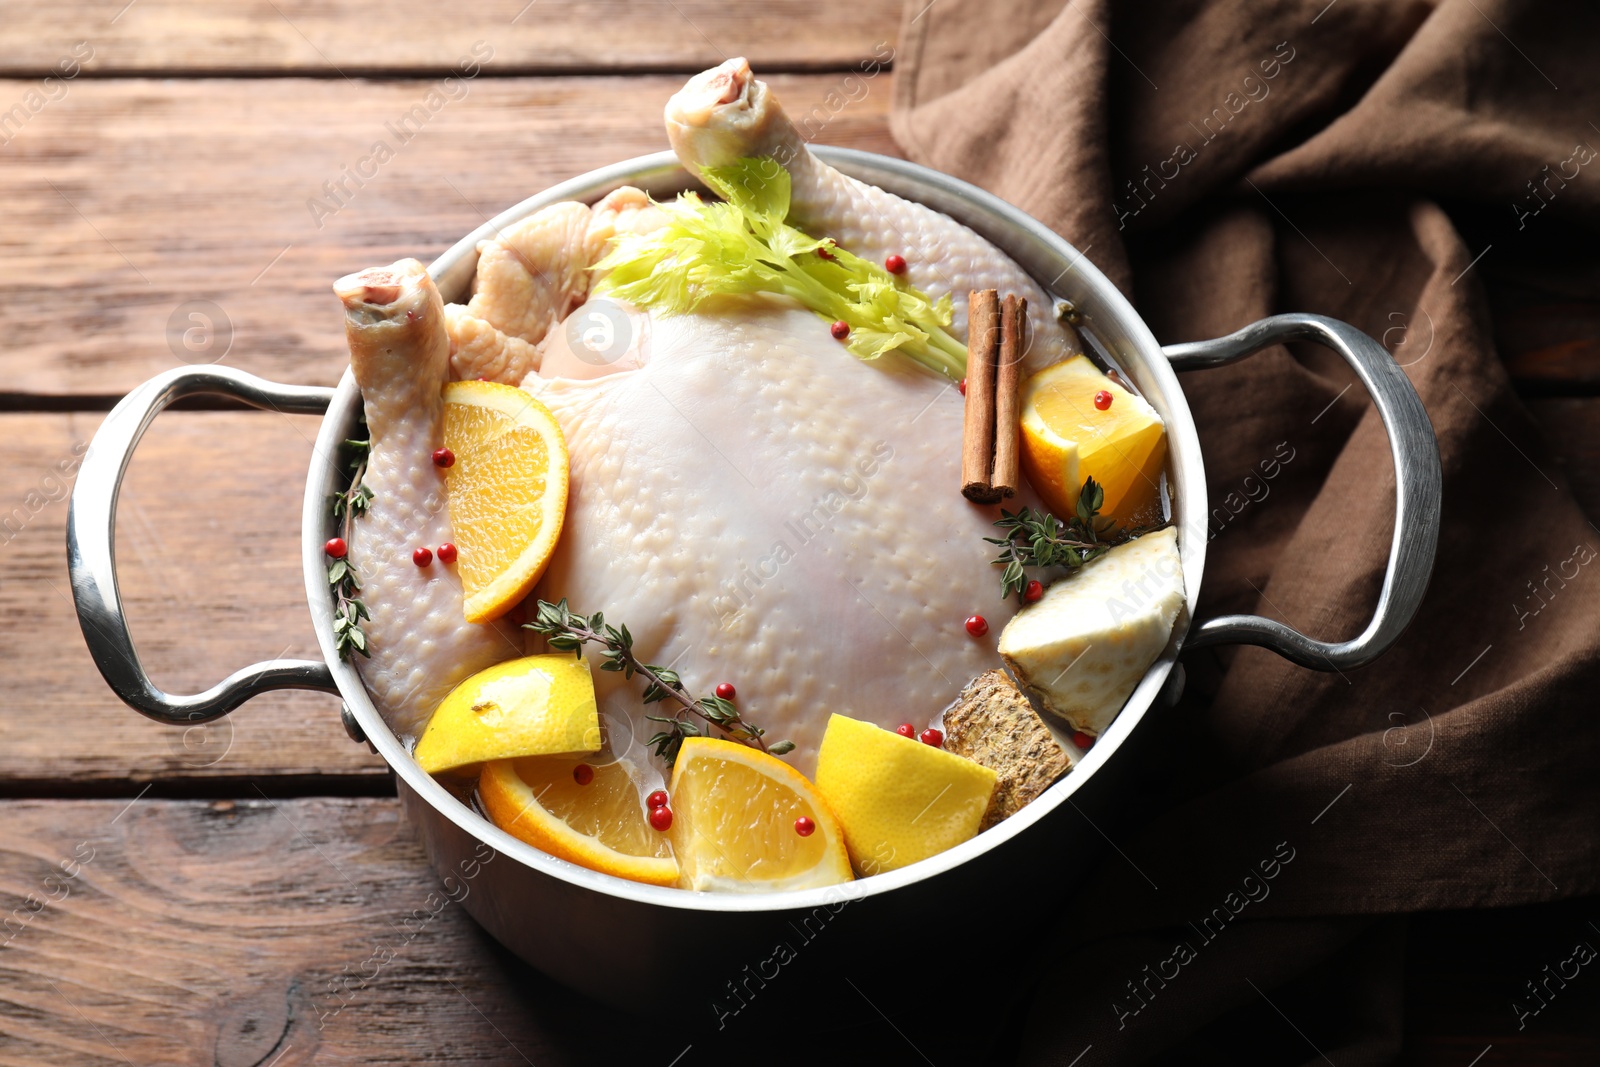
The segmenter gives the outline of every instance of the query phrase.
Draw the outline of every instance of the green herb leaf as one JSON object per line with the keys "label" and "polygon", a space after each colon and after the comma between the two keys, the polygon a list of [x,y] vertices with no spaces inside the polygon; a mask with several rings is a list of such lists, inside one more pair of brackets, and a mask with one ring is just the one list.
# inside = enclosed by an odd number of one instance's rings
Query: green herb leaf
{"label": "green herb leaf", "polygon": [[1085,478],[1071,522],[1065,522],[1049,512],[1036,512],[1026,506],[1016,513],[1003,510],[994,525],[1007,533],[1003,538],[985,537],[985,542],[1001,546],[1002,550],[992,563],[1003,568],[1001,576],[1002,600],[1016,594],[1020,599],[1027,586],[1026,567],[1077,569],[1115,546],[1159,527],[1113,532],[1113,520],[1097,515],[1104,502],[1104,490],[1093,478]]}
{"label": "green herb leaf", "polygon": [[[761,741],[763,730],[744,721],[738,708],[732,702],[712,695],[693,700],[684,688],[678,671],[639,661],[633,651],[633,637],[626,625],[614,626],[606,623],[600,611],[588,617],[572,612],[565,598],[555,604],[542,600],[536,602],[532,620],[523,627],[542,635],[552,649],[576,651],[581,656],[581,647],[589,642],[603,647],[601,670],[623,673],[626,679],[639,675],[646,681],[641,698],[646,705],[674,701],[682,710],[673,717],[646,715],[646,719],[668,727],[654,734],[647,743],[659,757],[669,762],[674,761],[684,738],[703,735],[700,725],[683,715],[691,714],[720,729],[727,737],[769,752],[777,750]],[[784,753],[794,748],[789,742],[780,742]]]}

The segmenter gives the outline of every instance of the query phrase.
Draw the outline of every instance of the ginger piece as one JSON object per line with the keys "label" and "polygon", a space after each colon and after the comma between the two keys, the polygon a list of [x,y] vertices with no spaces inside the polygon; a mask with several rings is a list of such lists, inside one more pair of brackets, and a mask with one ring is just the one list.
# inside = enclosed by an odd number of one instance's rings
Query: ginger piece
{"label": "ginger piece", "polygon": [[978,676],[963,689],[955,705],[944,713],[945,749],[996,771],[999,780],[979,829],[987,829],[1018,811],[1073,768],[1075,757],[1058,743],[1025,696],[1003,670],[995,669]]}

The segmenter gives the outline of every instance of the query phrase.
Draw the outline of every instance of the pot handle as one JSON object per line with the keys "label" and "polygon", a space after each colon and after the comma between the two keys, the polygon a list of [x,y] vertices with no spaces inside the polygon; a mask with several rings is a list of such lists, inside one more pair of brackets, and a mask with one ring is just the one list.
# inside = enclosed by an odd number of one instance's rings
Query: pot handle
{"label": "pot handle", "polygon": [[1336,351],[1352,367],[1374,400],[1390,440],[1396,476],[1396,513],[1389,562],[1374,615],[1362,633],[1349,641],[1329,643],[1310,638],[1282,623],[1259,616],[1231,615],[1207,620],[1189,632],[1184,645],[1188,649],[1227,644],[1251,644],[1265,647],[1306,668],[1342,670],[1366,665],[1387,650],[1412,621],[1431,577],[1439,531],[1442,484],[1440,456],[1432,425],[1420,399],[1404,372],[1377,341],[1346,323],[1323,316],[1303,313],[1270,316],[1220,339],[1166,346],[1163,351],[1175,370],[1203,369],[1228,364],[1272,345],[1289,341],[1312,341]]}
{"label": "pot handle", "polygon": [[148,717],[166,724],[197,724],[219,718],[259,693],[280,689],[336,690],[330,670],[323,661],[277,659],[243,668],[201,694],[173,696],[155,688],[139,662],[120,601],[114,555],[115,512],[122,479],[139,439],[159,412],[177,400],[194,395],[223,395],[255,407],[287,413],[324,414],[334,394],[330,388],[279,385],[227,367],[185,367],[166,371],[136,387],[115,406],[98,429],[83,460],[71,498],[67,527],[68,564],[77,613],[85,641],[103,677],[119,698]]}

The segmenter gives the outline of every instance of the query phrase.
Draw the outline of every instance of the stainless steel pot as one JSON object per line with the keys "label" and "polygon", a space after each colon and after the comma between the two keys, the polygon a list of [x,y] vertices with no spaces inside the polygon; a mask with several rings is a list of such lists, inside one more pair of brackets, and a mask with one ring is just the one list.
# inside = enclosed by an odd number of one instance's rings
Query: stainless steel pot
{"label": "stainless steel pot", "polygon": [[[338,692],[351,737],[369,742],[393,769],[398,791],[448,889],[493,936],[537,968],[596,999],[638,1005],[648,987],[706,1000],[709,1022],[753,994],[752,966],[763,989],[778,944],[787,945],[812,979],[784,978],[792,987],[830,974],[847,958],[858,976],[871,958],[917,968],[958,962],[966,948],[920,934],[944,912],[997,898],[1059,897],[1102,847],[1102,828],[1114,815],[1127,743],[1153,708],[1174,701],[1183,686],[1179,652],[1215,645],[1256,644],[1317,670],[1357,668],[1384,652],[1411,621],[1430,578],[1438,532],[1442,472],[1431,424],[1407,378],[1380,344],[1349,325],[1316,315],[1276,315],[1220,339],[1162,348],[1120,292],[1070,244],[1024,213],[972,185],[908,162],[859,151],[817,147],[817,154],[845,172],[952,215],[994,242],[1081,313],[1087,339],[1133,381],[1165,421],[1170,443],[1169,481],[1189,604],[1165,654],[1152,666],[1114,723],[1073,772],[1020,813],[964,844],[910,867],[835,888],[756,896],[698,894],[623,881],[571,865],[515,840],[463,805],[418,767],[376,712],[354,668],[336,655],[322,544],[336,532],[328,503],[342,486],[336,446],[355,430],[362,400],[348,371],[336,389],[280,386],[228,368],[178,368],[133,389],[106,418],[83,461],[70,507],[68,551],[75,600],[85,640],[109,686],[129,705],[163,724],[194,724],[220,717],[259,693],[288,687]],[[1319,342],[1342,355],[1371,394],[1390,437],[1397,480],[1396,518],[1389,564],[1375,613],[1361,635],[1341,643],[1324,643],[1267,618],[1236,615],[1190,623],[1204,572],[1209,507],[1196,430],[1174,371],[1218,366],[1290,340]],[[242,669],[202,694],[175,697],[156,689],[142,670],[123,615],[112,550],[119,482],[140,436],[158,412],[180,397],[225,394],[256,407],[295,413],[326,413],[308,476],[303,511],[302,552],[309,605],[323,661],[273,660]],[[533,196],[466,236],[429,268],[447,299],[464,299],[475,267],[477,241],[555,201],[592,200],[627,183],[661,196],[689,186],[689,178],[669,152],[596,170]],[[1032,908],[1014,904],[984,909],[984,938],[998,944],[1029,929]]]}

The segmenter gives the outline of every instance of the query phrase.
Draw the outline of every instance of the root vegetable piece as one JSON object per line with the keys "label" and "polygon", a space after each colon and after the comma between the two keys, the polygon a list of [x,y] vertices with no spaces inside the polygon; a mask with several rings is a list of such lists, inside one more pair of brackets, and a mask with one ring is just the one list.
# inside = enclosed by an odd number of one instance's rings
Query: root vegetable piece
{"label": "root vegetable piece", "polygon": [[1074,728],[1098,736],[1109,725],[1167,643],[1176,617],[1184,602],[1184,586],[1175,528],[1169,527],[1121,544],[1051,586],[1041,600],[1021,610],[1006,626],[999,641],[998,652],[1020,682],[1039,697],[1045,709],[1066,719]]}
{"label": "root vegetable piece", "polygon": [[1004,671],[996,669],[978,676],[963,690],[956,705],[944,714],[945,749],[997,772],[998,783],[979,830],[985,830],[1020,810],[1073,768],[1075,758],[1058,743],[1030,703]]}

